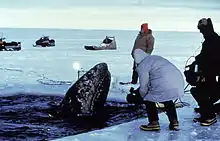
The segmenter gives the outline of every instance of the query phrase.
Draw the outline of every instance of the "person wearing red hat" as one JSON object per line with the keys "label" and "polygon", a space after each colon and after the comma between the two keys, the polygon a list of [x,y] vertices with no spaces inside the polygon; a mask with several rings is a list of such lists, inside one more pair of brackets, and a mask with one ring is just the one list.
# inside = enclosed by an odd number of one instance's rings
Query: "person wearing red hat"
{"label": "person wearing red hat", "polygon": [[[220,76],[220,38],[219,36],[214,30],[211,18],[203,18],[199,20],[197,27],[202,34],[205,40],[202,44],[202,48],[200,53],[195,57],[195,62],[191,63],[191,67],[199,66],[196,68],[198,68],[196,72],[197,73],[196,77],[195,82],[190,81],[188,80],[192,80],[188,74],[184,72],[187,81],[190,85],[194,86],[190,89],[192,95],[197,102],[198,103],[200,116],[199,118],[194,118],[193,121],[198,122],[200,122],[200,125],[205,126],[209,126],[217,122],[216,118],[215,111],[214,103],[218,101],[220,98],[220,80],[218,77]],[[216,80],[217,77],[218,79]]]}
{"label": "person wearing red hat", "polygon": [[[152,33],[152,30],[148,28],[148,23],[143,23],[134,43],[134,44],[131,54],[134,59],[134,55],[133,54],[135,49],[141,49],[146,53],[151,54],[154,48],[154,41],[155,41],[154,37]],[[138,75],[136,71],[136,65],[134,61],[133,67],[132,80],[131,82],[132,84],[136,84],[138,80]]]}

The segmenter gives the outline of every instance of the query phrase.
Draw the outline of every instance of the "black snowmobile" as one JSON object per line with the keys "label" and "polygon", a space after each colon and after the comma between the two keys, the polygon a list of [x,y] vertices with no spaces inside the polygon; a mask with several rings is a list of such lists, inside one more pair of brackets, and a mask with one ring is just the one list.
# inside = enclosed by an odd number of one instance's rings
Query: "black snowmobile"
{"label": "black snowmobile", "polygon": [[14,42],[16,41],[6,42],[5,39],[7,39],[3,37],[1,38],[0,39],[0,51],[17,51],[21,50],[21,42]]}
{"label": "black snowmobile", "polygon": [[55,46],[55,40],[54,39],[50,39],[49,36],[44,36],[42,37],[35,42],[35,46],[34,44],[33,47],[50,47]]}

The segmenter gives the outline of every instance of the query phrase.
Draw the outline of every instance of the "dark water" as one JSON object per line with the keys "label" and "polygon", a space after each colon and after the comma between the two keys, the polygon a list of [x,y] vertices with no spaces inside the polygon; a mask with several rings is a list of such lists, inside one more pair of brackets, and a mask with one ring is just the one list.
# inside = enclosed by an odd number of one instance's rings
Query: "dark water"
{"label": "dark water", "polygon": [[18,94],[20,95],[16,95],[4,97],[0,97],[0,140],[14,141],[25,140],[35,141],[40,140],[49,140],[71,135],[73,135],[98,129],[126,122],[145,116],[145,108],[142,106],[137,106],[125,104],[121,103],[107,102],[105,106],[106,111],[106,115],[102,122],[100,119],[87,117],[82,118],[71,117],[73,118],[54,118],[49,115],[52,107],[50,105],[51,102],[59,102],[64,98],[60,96],[36,95]]}

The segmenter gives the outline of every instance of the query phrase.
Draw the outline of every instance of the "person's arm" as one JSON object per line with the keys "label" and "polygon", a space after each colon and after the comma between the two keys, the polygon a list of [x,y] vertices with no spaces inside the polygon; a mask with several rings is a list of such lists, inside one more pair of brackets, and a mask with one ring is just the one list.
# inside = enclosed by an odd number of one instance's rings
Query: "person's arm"
{"label": "person's arm", "polygon": [[148,91],[149,76],[149,72],[147,71],[145,71],[141,73],[138,73],[140,86],[139,88],[139,92],[140,94],[143,98],[147,95]]}
{"label": "person's arm", "polygon": [[132,59],[133,57],[134,59],[133,51],[134,53],[135,47],[134,45],[133,48],[131,52]]}
{"label": "person's arm", "polygon": [[154,48],[154,44],[155,40],[153,36],[151,36],[150,39],[147,40],[147,44],[146,53],[151,54]]}
{"label": "person's arm", "polygon": [[215,60],[217,60],[219,55],[217,50],[213,48],[211,47],[213,46],[206,46],[204,47],[203,47],[200,53],[195,57],[195,61],[203,71],[205,71],[204,69],[212,68],[212,70],[214,66],[211,66],[216,63],[213,63],[217,61]]}
{"label": "person's arm", "polygon": [[135,49],[137,48],[136,45],[136,41],[139,36],[140,36],[139,33],[134,42],[134,43],[131,53],[132,58],[134,58],[133,54]]}

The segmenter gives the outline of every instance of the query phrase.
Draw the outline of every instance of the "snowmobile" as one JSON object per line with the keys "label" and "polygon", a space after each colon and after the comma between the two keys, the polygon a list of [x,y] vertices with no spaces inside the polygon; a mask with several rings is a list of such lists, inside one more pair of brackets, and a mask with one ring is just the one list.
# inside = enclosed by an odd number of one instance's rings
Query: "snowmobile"
{"label": "snowmobile", "polygon": [[50,47],[55,46],[55,40],[54,39],[50,39],[49,36],[44,36],[42,37],[36,41],[34,45],[32,46],[35,47]]}
{"label": "snowmobile", "polygon": [[16,41],[6,42],[5,39],[7,38],[3,37],[1,38],[0,39],[0,51],[17,51],[21,50],[21,42],[14,42]]}
{"label": "snowmobile", "polygon": [[93,45],[87,45],[83,47],[87,50],[116,50],[117,46],[116,48],[116,41],[114,36],[106,36],[104,40],[103,40],[99,46]]}

